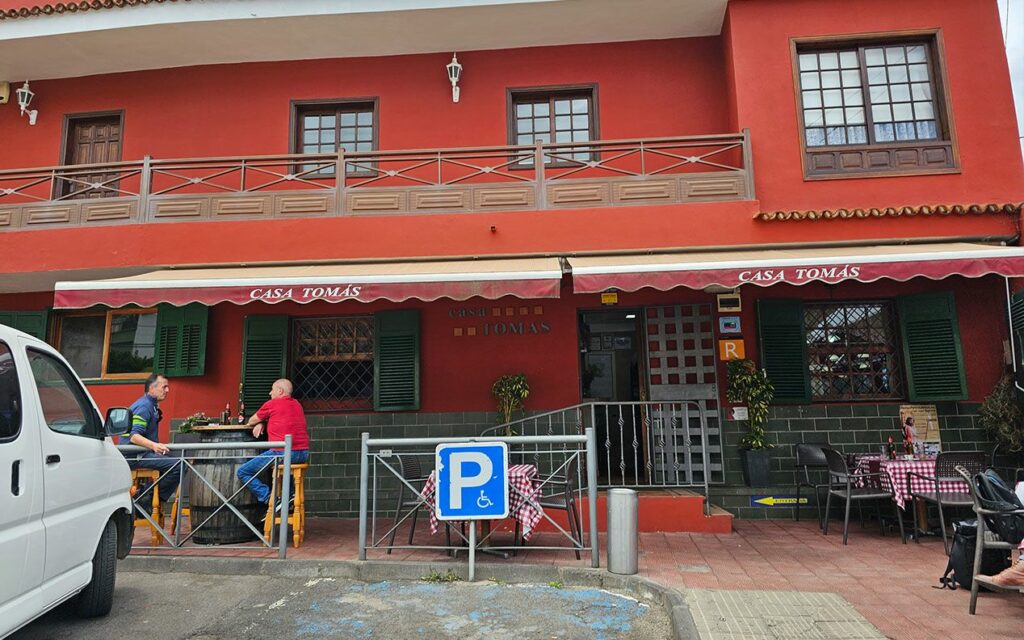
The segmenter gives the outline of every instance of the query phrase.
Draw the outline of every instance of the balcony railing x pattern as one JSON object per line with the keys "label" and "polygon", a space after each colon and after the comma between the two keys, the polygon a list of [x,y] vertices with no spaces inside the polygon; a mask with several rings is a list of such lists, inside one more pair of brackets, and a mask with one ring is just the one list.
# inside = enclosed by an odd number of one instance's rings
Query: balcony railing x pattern
{"label": "balcony railing x pattern", "polygon": [[741,200],[754,198],[748,132],[738,134],[503,147],[165,160],[161,159],[0,171],[0,230],[173,221],[530,210]]}

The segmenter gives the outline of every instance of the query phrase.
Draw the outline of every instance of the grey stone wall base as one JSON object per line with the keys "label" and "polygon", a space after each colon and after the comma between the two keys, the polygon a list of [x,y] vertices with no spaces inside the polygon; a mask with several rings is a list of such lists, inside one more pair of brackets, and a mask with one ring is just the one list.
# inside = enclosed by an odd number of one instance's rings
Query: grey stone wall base
{"label": "grey stone wall base", "polygon": [[[119,563],[120,571],[158,573],[188,573],[212,575],[256,575],[291,578],[310,578],[327,577],[372,582],[391,580],[417,581],[434,571],[445,575],[450,569],[463,580],[469,579],[467,563],[437,562],[410,562],[327,560],[284,560],[256,558],[223,558],[168,556],[130,556]],[[678,640],[693,640],[699,637],[688,604],[680,592],[642,577],[613,574],[605,570],[585,567],[487,563],[477,563],[476,573],[477,579],[518,584],[545,584],[557,581],[565,585],[613,590],[660,603],[669,613],[674,636]]]}

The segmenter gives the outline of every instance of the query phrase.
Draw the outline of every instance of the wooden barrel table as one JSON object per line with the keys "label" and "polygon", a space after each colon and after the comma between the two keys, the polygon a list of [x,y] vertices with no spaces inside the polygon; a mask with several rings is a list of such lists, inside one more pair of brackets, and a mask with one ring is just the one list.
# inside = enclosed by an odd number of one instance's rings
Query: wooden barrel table
{"label": "wooden barrel table", "polygon": [[[258,531],[262,531],[266,507],[257,501],[248,487],[240,490],[242,483],[235,474],[241,465],[261,452],[255,449],[197,451],[192,466],[227,499],[237,492],[231,503]],[[244,524],[234,512],[226,506],[210,517],[224,503],[205,482],[194,476],[189,479],[189,493],[190,523],[193,528],[200,527],[191,538],[195,543],[213,545],[246,542],[257,539],[256,534]],[[198,426],[193,430],[200,434],[200,442],[234,444],[254,441],[251,428],[240,425],[223,426]],[[270,468],[257,477],[269,484]]]}

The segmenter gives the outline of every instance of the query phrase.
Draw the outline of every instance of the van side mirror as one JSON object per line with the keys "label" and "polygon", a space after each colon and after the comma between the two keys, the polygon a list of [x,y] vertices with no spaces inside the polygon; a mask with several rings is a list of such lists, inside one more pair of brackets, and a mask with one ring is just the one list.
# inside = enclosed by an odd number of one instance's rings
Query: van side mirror
{"label": "van side mirror", "polygon": [[107,413],[104,428],[106,435],[111,436],[117,436],[125,434],[130,430],[132,422],[132,414],[130,410],[126,408],[110,408]]}

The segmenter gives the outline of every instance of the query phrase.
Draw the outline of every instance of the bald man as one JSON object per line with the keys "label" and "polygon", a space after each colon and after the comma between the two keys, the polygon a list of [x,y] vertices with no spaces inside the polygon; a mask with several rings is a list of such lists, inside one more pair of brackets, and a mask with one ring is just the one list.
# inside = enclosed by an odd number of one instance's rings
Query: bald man
{"label": "bald man", "polygon": [[[293,385],[288,379],[279,379],[273,383],[268,400],[249,419],[247,423],[252,429],[253,436],[258,438],[265,428],[270,441],[283,441],[288,434],[292,436],[291,463],[306,463],[309,458],[309,440],[304,412],[299,402],[292,397]],[[270,449],[240,466],[237,471],[238,478],[244,483],[248,482],[248,487],[259,502],[265,505],[269,502],[271,490],[257,475],[274,457],[283,458],[283,449]]]}

